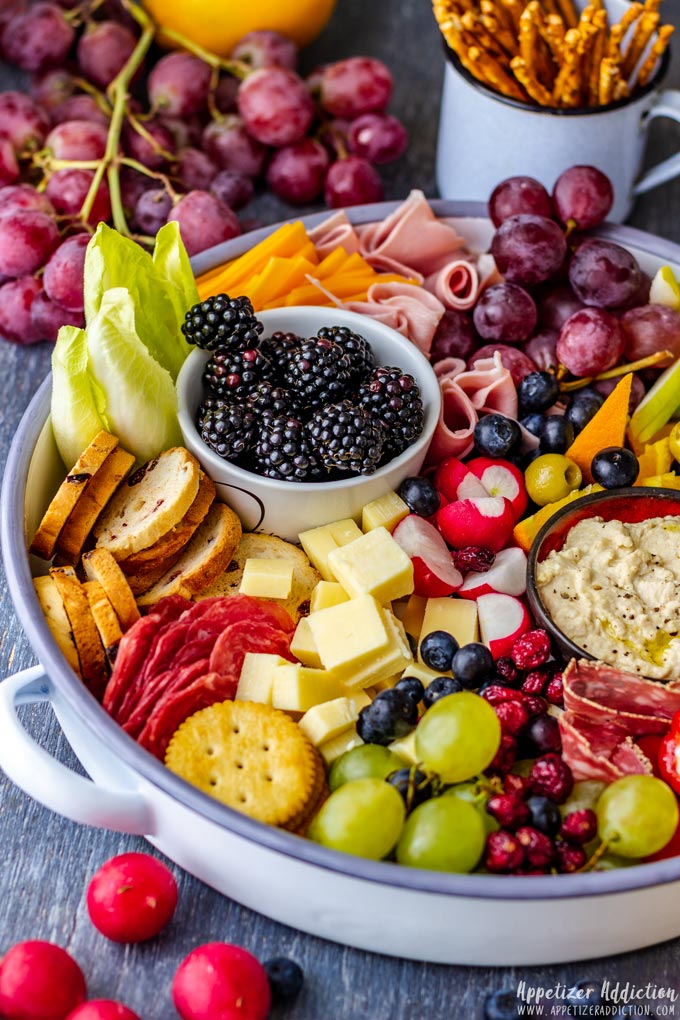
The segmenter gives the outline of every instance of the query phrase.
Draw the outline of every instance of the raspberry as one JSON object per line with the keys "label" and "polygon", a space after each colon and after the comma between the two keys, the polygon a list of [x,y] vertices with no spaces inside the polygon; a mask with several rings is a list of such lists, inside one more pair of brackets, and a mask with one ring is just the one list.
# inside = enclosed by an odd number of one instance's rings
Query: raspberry
{"label": "raspberry", "polygon": [[515,665],[509,656],[501,656],[496,660],[495,667],[497,674],[502,678],[503,682],[506,686],[513,687],[519,686],[522,676],[521,672]]}
{"label": "raspberry", "polygon": [[472,571],[481,573],[488,571],[495,561],[496,555],[494,551],[488,548],[479,546],[467,546],[452,553],[455,566],[463,575]]}
{"label": "raspberry", "polygon": [[537,628],[529,631],[519,637],[512,646],[511,657],[515,665],[522,669],[534,669],[547,661],[551,653],[550,640],[549,636],[545,630]]}
{"label": "raspberry", "polygon": [[560,873],[572,873],[581,869],[585,864],[587,860],[587,855],[582,846],[562,842],[558,841],[555,846],[557,861],[557,868]]}
{"label": "raspberry", "polygon": [[529,783],[526,777],[514,773],[510,773],[505,776],[503,786],[504,790],[506,794],[514,794],[520,797],[524,797],[529,790]]}
{"label": "raspberry", "polygon": [[480,695],[491,704],[494,705],[507,701],[515,701],[522,704],[523,700],[522,693],[511,688],[496,684],[491,684],[480,691]]}
{"label": "raspberry", "polygon": [[504,829],[513,830],[526,823],[530,816],[529,808],[520,796],[510,793],[491,795],[486,805],[486,810]]}
{"label": "raspberry", "polygon": [[529,716],[524,706],[519,701],[501,701],[493,706],[501,724],[502,732],[517,736],[525,727],[529,720]]}
{"label": "raspberry", "polygon": [[564,803],[572,792],[574,782],[572,773],[570,768],[558,754],[549,753],[535,761],[529,774],[530,787],[533,794],[546,797],[558,804]]}
{"label": "raspberry", "polygon": [[514,834],[501,829],[488,835],[484,855],[484,864],[489,871],[499,873],[507,873],[517,870],[524,863],[524,850],[521,844]]}
{"label": "raspberry", "polygon": [[529,695],[541,695],[550,679],[552,675],[552,670],[546,666],[542,666],[527,673],[521,685],[521,690]]}
{"label": "raspberry", "polygon": [[597,835],[597,815],[590,809],[582,809],[568,813],[564,818],[560,832],[560,836],[567,842],[579,845],[586,844]]}
{"label": "raspberry", "polygon": [[563,679],[562,674],[558,673],[549,682],[545,690],[545,698],[549,703],[562,708],[564,704]]}
{"label": "raspberry", "polygon": [[514,764],[517,758],[517,742],[515,738],[509,734],[503,732],[499,747],[493,760],[486,771],[492,774],[497,774],[504,775],[510,771]]}
{"label": "raspberry", "polygon": [[523,847],[527,864],[534,868],[544,868],[554,860],[556,851],[554,843],[546,834],[531,826],[524,826],[516,830],[516,836]]}

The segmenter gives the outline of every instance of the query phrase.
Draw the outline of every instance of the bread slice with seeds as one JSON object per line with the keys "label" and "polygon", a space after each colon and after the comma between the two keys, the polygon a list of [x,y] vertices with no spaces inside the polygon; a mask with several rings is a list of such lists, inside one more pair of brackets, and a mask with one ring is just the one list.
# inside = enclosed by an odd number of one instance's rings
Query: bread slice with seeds
{"label": "bread slice with seeds", "polygon": [[56,545],[56,551],[60,562],[76,564],[84,546],[98,518],[117,489],[133,466],[135,459],[133,455],[119,447],[112,451],[101,466],[90,479],[60,533]]}
{"label": "bread slice with seeds", "polygon": [[54,579],[47,575],[35,577],[33,581],[37,598],[49,628],[60,650],[71,667],[80,677],[80,664],[71,627],[58,586]]}
{"label": "bread slice with seeds", "polygon": [[108,549],[117,560],[125,558],[151,545],[173,528],[183,518],[196,497],[199,487],[200,467],[195,457],[182,447],[174,447],[165,451],[130,475],[117,491],[96,523],[94,533],[98,547]]}
{"label": "bread slice with seeds", "polygon": [[82,586],[87,598],[100,638],[108,664],[112,667],[114,662],[120,640],[122,636],[122,630],[116,613],[101,584],[97,580],[85,581]]}
{"label": "bread slice with seeds", "polygon": [[178,561],[154,586],[137,599],[138,606],[150,606],[169,594],[179,594],[189,598],[201,592],[221,573],[230,562],[241,538],[241,523],[234,511],[221,502],[214,502],[205,518],[188,543]]}
{"label": "bread slice with seeds", "polygon": [[71,628],[80,663],[80,672],[83,680],[98,699],[102,697],[107,678],[107,669],[104,651],[84,589],[72,566],[50,568],[50,576],[55,582],[61,596]]}
{"label": "bread slice with seeds", "polygon": [[82,565],[88,580],[98,581],[103,588],[117,615],[123,632],[130,628],[140,616],[135,599],[125,576],[112,555],[108,550],[95,548],[84,554],[82,561]]}
{"label": "bread slice with seeds", "polygon": [[52,558],[61,531],[74,508],[83,494],[91,478],[99,469],[118,444],[118,438],[102,429],[94,438],[78,458],[50,503],[42,519],[31,544],[29,551],[45,560]]}

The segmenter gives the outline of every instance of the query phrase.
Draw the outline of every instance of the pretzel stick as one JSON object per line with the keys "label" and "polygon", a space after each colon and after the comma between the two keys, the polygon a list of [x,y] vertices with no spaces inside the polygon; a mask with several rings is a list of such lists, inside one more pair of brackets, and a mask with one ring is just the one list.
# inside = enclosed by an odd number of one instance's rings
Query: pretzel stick
{"label": "pretzel stick", "polygon": [[575,28],[578,22],[578,18],[572,0],[556,0],[558,10],[567,28]]}
{"label": "pretzel stick", "polygon": [[596,11],[593,17],[593,23],[597,32],[592,44],[590,66],[587,88],[588,93],[587,104],[592,105],[597,105],[599,98],[600,65],[605,53],[607,29],[607,15],[605,10],[601,9]]}
{"label": "pretzel stick", "polygon": [[510,65],[517,79],[532,99],[541,106],[548,106],[552,105],[552,92],[543,86],[527,65],[524,59],[520,56],[516,56],[511,61]]}
{"label": "pretzel stick", "polygon": [[500,24],[495,15],[484,13],[481,16],[481,22],[485,30],[496,40],[498,44],[505,52],[509,56],[516,55],[518,46],[516,35],[504,26]]}
{"label": "pretzel stick", "polygon": [[468,57],[477,69],[474,73],[482,80],[486,81],[489,85],[508,97],[526,101],[526,94],[520,87],[516,80],[508,74],[496,60],[479,47],[473,46],[468,51]]}
{"label": "pretzel stick", "polygon": [[660,17],[658,13],[644,13],[638,22],[634,33],[623,54],[621,71],[624,78],[628,79],[633,73],[659,23]]}
{"label": "pretzel stick", "polygon": [[605,105],[609,103],[613,100],[614,89],[616,84],[620,77],[620,68],[618,63],[610,57],[604,57],[601,63],[600,73],[598,101],[600,105]]}
{"label": "pretzel stick", "polygon": [[500,0],[500,4],[507,12],[514,27],[515,33],[517,33],[519,29],[519,22],[523,8],[521,0]]}
{"label": "pretzel stick", "polygon": [[[586,107],[589,103],[590,90],[589,83],[594,62],[599,60],[595,50],[596,44],[599,40],[601,33],[594,21],[589,22],[581,23],[579,28],[583,42],[583,50],[580,63],[580,93],[579,102]],[[591,16],[604,15],[605,11],[593,11]]]}
{"label": "pretzel stick", "polygon": [[563,106],[576,104],[569,101],[573,92],[573,85],[569,82],[573,77],[579,62],[582,38],[577,29],[569,29],[565,35],[563,51],[563,61],[555,82],[552,95],[553,104]]}
{"label": "pretzel stick", "polygon": [[663,25],[659,29],[657,38],[639,69],[636,84],[640,88],[647,84],[655,69],[658,61],[666,50],[671,36],[675,30],[673,25]]}
{"label": "pretzel stick", "polygon": [[539,27],[543,19],[538,0],[531,0],[523,12],[520,19],[519,40],[519,53],[527,73],[547,87],[552,88],[556,74],[550,50],[545,44],[539,32]]}
{"label": "pretzel stick", "polygon": [[517,48],[517,43],[515,26],[509,11],[499,3],[492,0],[480,0],[480,9],[483,16],[493,18],[497,23],[501,32],[507,32],[513,40],[513,44],[515,51]]}
{"label": "pretzel stick", "polygon": [[541,6],[543,10],[546,15],[554,15],[559,16],[559,12],[555,0],[541,0]]}
{"label": "pretzel stick", "polygon": [[463,39],[468,46],[477,46],[486,51],[506,67],[509,65],[508,55],[498,43],[488,32],[478,19],[477,15],[471,11],[467,11],[460,20],[463,27]]}

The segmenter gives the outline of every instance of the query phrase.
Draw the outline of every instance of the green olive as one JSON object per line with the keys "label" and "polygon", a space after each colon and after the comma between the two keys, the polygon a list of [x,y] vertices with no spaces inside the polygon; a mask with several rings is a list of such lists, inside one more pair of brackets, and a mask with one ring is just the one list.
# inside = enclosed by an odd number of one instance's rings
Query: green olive
{"label": "green olive", "polygon": [[529,497],[540,507],[567,497],[570,493],[580,487],[582,480],[582,473],[577,464],[563,454],[549,453],[538,457],[530,463],[525,472],[525,483]]}

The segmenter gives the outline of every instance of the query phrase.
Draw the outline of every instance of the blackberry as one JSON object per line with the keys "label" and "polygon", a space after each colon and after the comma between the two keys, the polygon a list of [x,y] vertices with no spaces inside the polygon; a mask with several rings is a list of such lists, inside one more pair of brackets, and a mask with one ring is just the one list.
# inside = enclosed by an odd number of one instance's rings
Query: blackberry
{"label": "blackberry", "polygon": [[318,337],[330,340],[338,344],[349,359],[352,376],[352,382],[358,383],[364,380],[374,368],[375,364],[373,353],[369,343],[364,337],[343,326],[321,327],[317,333]]}
{"label": "blackberry", "polygon": [[375,369],[359,388],[358,401],[368,412],[382,424],[386,437],[384,452],[390,459],[400,454],[421,434],[424,424],[424,411],[419,387],[414,378],[397,367],[381,366]]}
{"label": "blackberry", "polygon": [[320,480],[323,474],[320,463],[313,453],[304,425],[296,418],[289,415],[267,416],[259,429],[252,456],[254,470],[258,473],[270,478],[292,481],[309,481]]}
{"label": "blackberry", "polygon": [[277,366],[277,371],[281,373],[290,356],[303,342],[303,338],[292,332],[277,331],[270,336],[262,339],[258,346],[260,351]]}
{"label": "blackberry", "polygon": [[297,349],[292,350],[282,366],[281,376],[285,386],[295,390],[304,406],[315,408],[342,398],[346,393],[351,377],[351,368],[349,359],[340,346],[331,340],[315,337],[303,340]]}
{"label": "blackberry", "polygon": [[367,410],[348,400],[337,403],[329,404],[313,413],[306,425],[313,451],[328,470],[335,468],[347,472],[369,474],[375,471],[382,458],[385,438],[382,426]]}
{"label": "blackberry", "polygon": [[219,294],[193,306],[186,314],[181,330],[188,342],[208,351],[223,349],[234,351],[243,351],[247,349],[257,347],[263,326],[256,318],[250,300],[244,296],[232,298],[225,294]]}
{"label": "blackberry", "polygon": [[249,410],[234,402],[217,397],[209,397],[204,399],[197,413],[196,424],[202,440],[213,451],[226,460],[239,460],[254,446],[257,430],[257,421],[255,415]]}
{"label": "blackberry", "polygon": [[267,379],[257,384],[255,388],[250,392],[246,399],[246,403],[250,409],[261,417],[278,417],[282,415],[297,417],[301,413],[302,408],[295,394],[291,391],[278,386],[272,381]]}
{"label": "blackberry", "polygon": [[203,381],[213,394],[240,402],[244,401],[262,381],[273,378],[274,370],[272,362],[256,349],[234,352],[223,350],[216,351],[208,361],[204,370]]}

